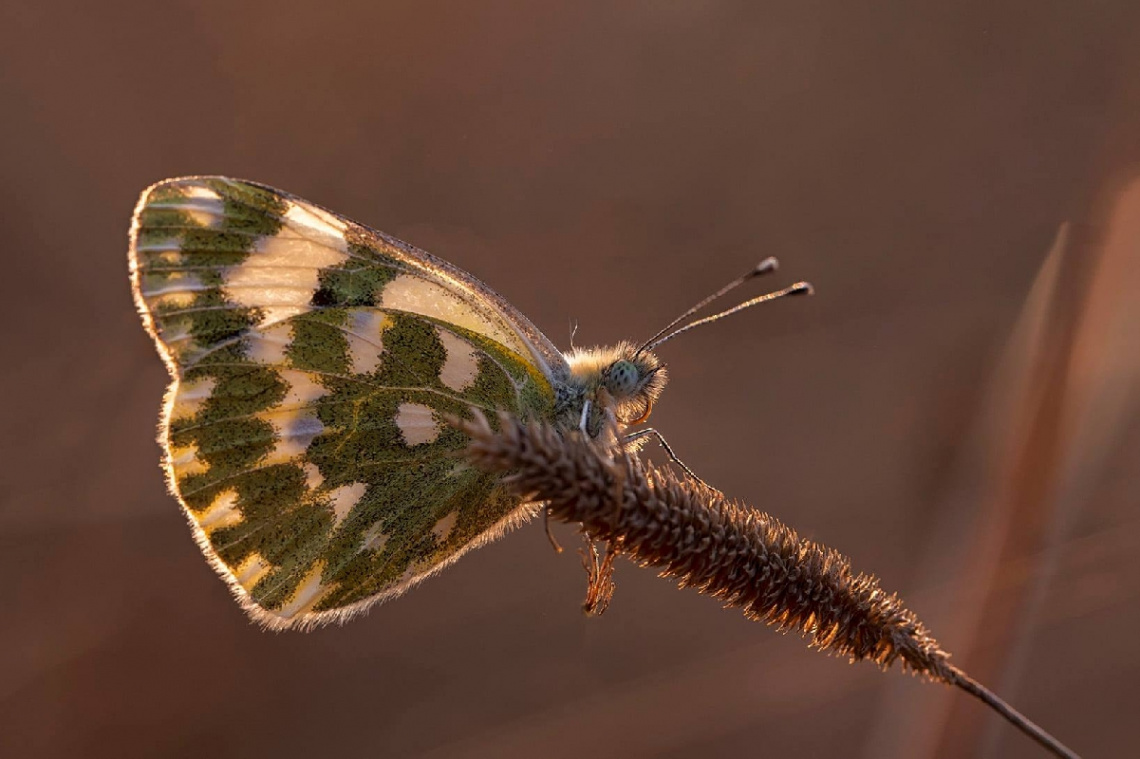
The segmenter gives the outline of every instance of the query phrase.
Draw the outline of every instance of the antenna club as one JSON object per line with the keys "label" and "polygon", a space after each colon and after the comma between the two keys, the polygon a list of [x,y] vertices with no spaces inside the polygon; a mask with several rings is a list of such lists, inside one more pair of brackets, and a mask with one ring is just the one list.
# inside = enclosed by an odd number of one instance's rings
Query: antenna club
{"label": "antenna club", "polygon": [[815,290],[812,284],[805,281],[801,281],[789,287],[787,291],[787,295],[814,295]]}
{"label": "antenna club", "polygon": [[758,263],[747,276],[747,279],[777,271],[779,267],[779,263],[777,258],[773,256],[769,256]]}

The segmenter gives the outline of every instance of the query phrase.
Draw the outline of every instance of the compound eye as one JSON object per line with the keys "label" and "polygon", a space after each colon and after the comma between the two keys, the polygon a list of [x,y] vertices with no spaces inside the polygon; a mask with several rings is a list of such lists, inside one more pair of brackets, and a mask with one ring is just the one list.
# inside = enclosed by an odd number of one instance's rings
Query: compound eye
{"label": "compound eye", "polygon": [[617,396],[629,396],[635,391],[639,378],[639,373],[636,367],[632,362],[625,360],[619,360],[612,365],[607,374],[607,384],[611,392]]}

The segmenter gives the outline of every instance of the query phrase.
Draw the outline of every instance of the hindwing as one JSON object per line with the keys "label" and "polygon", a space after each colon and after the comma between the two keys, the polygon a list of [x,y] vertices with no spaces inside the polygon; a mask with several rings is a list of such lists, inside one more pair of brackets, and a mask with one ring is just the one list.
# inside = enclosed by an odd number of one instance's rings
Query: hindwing
{"label": "hindwing", "polygon": [[551,419],[555,400],[551,383],[566,372],[561,354],[521,315],[473,277],[410,246],[271,188],[221,177],[170,179],[143,192],[132,227],[131,264],[136,301],[172,375],[161,431],[169,482],[190,520],[201,548],[247,610],[259,621],[273,627],[305,626],[342,619],[406,588],[531,513],[489,476],[466,466],[458,455],[468,440],[443,418],[469,415],[471,407]]}

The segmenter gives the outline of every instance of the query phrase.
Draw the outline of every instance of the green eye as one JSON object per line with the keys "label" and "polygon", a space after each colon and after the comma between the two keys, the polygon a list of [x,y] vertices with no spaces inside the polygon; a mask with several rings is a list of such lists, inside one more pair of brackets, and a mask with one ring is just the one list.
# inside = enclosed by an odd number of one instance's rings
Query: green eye
{"label": "green eye", "polygon": [[612,364],[607,374],[607,384],[611,392],[619,396],[629,395],[633,393],[639,380],[639,373],[636,367],[632,362],[625,360],[620,360]]}

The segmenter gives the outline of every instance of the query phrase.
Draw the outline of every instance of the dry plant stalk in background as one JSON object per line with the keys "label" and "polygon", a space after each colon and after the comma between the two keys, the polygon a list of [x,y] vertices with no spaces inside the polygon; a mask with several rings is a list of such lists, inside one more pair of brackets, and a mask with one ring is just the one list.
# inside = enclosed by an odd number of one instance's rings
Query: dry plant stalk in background
{"label": "dry plant stalk in background", "polygon": [[1057,756],[1073,758],[1076,754],[953,665],[916,616],[904,607],[897,595],[884,593],[874,575],[853,572],[848,559],[837,551],[799,537],[795,531],[768,515],[731,501],[702,482],[647,464],[613,443],[603,444],[574,433],[564,437],[550,425],[526,424],[508,416],[499,416],[497,430],[477,411],[473,420],[458,423],[473,440],[466,452],[470,461],[485,471],[500,473],[522,497],[546,503],[550,518],[578,525],[592,538],[608,542],[607,556],[617,551],[641,566],[659,568],[660,574],[742,610],[747,617],[807,636],[814,647],[855,661],[869,659],[885,669],[898,661],[904,669],[970,692]]}

